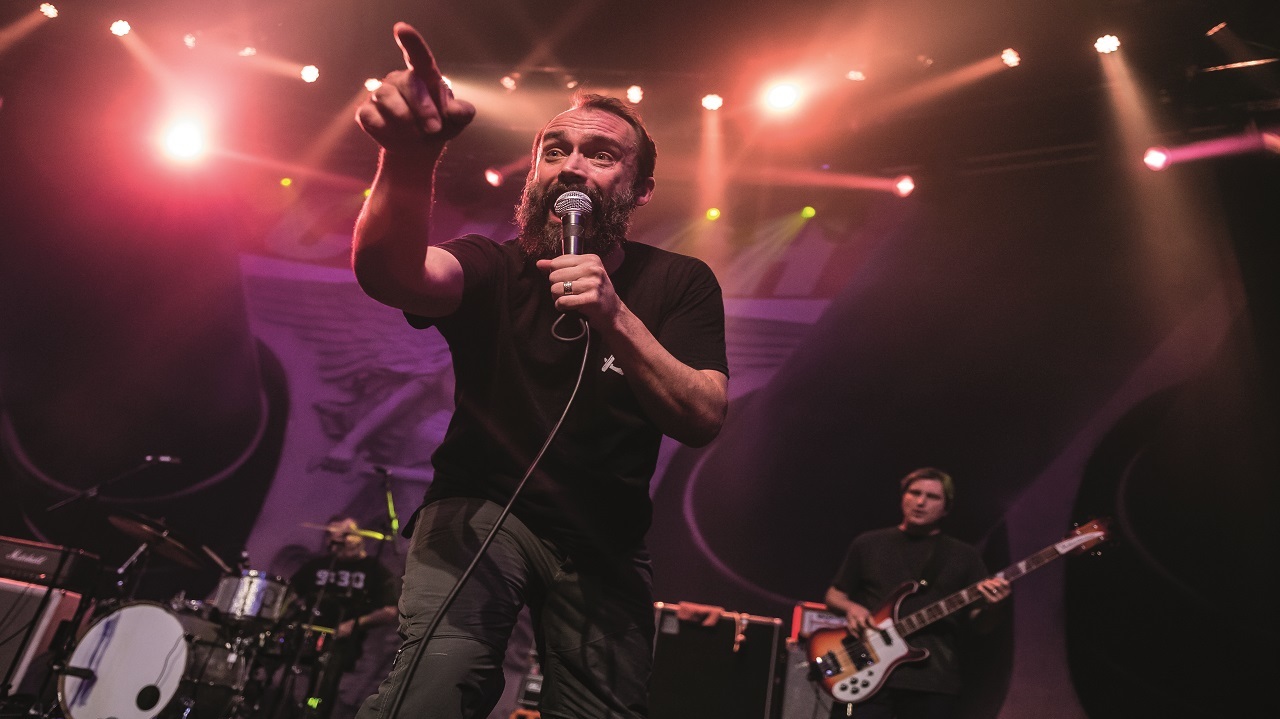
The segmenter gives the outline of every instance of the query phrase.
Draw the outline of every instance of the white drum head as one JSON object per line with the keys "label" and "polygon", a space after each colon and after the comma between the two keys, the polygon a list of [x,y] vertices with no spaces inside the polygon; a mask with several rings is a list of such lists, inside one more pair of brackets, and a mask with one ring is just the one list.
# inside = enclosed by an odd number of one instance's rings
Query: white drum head
{"label": "white drum head", "polygon": [[63,675],[59,683],[59,700],[68,719],[152,719],[162,711],[177,692],[187,666],[188,648],[183,627],[175,616],[158,605],[141,603],[125,606],[98,620],[76,646],[68,663],[71,668],[90,669],[96,677],[91,680]]}

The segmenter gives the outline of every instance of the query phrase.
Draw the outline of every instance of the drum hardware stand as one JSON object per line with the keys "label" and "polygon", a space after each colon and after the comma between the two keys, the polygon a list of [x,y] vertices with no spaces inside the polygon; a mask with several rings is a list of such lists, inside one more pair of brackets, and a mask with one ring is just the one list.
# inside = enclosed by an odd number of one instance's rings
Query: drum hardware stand
{"label": "drum hardware stand", "polygon": [[133,600],[144,569],[149,558],[150,542],[142,542],[128,559],[119,567],[115,571],[117,577],[115,585],[126,602]]}
{"label": "drum hardware stand", "polygon": [[52,697],[46,709],[40,710],[39,700],[30,708],[29,715],[50,719],[56,716],[59,704],[51,684],[57,675],[70,676],[91,681],[96,679],[96,675],[91,669],[79,667],[70,667],[65,663],[70,656],[77,638],[77,630],[81,625],[92,603],[90,593],[82,596],[80,603],[70,620],[60,627],[51,646],[51,655],[48,662],[49,670],[42,683],[37,697]]}
{"label": "drum hardware stand", "polygon": [[[295,704],[295,708],[302,709],[305,714],[307,706],[306,699],[301,707],[296,706],[294,696],[296,681],[302,670],[302,655],[308,645],[308,639],[314,633],[319,633],[313,625],[314,620],[318,617],[321,603],[329,589],[328,578],[332,577],[338,558],[337,552],[331,552],[326,581],[306,608],[306,622],[302,628],[302,634],[289,665],[285,668],[274,709],[267,715],[281,719],[288,719],[281,714],[286,704]],[[345,608],[341,608],[334,628],[336,642],[336,627],[343,621]],[[314,685],[317,669],[313,667],[310,685]],[[327,649],[322,651],[332,651]]]}

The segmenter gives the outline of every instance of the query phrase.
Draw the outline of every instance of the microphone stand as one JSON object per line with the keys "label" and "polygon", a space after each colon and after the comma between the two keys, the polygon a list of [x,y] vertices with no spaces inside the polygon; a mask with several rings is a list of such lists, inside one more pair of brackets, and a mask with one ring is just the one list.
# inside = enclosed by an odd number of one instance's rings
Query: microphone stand
{"label": "microphone stand", "polygon": [[147,455],[143,462],[129,469],[122,473],[76,493],[47,507],[45,512],[52,512],[84,499],[97,498],[102,490],[114,485],[125,479],[133,476],[154,465],[164,463],[175,463],[174,458],[162,455]]}

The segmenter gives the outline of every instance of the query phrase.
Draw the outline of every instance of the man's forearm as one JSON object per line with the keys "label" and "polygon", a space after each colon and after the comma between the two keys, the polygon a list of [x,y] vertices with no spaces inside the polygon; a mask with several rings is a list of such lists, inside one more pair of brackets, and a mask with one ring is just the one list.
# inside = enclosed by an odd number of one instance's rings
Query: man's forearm
{"label": "man's forearm", "polygon": [[706,445],[718,435],[727,414],[727,379],[722,373],[696,370],[681,362],[665,349],[634,314],[624,306],[609,326],[602,329],[640,404],[663,433],[687,445],[696,447]]}
{"label": "man's forearm", "polygon": [[371,192],[356,222],[353,241],[353,270],[363,290],[373,298],[388,305],[402,307],[422,285],[429,238],[435,166],[441,151],[425,151],[421,154],[393,155],[383,152]]}

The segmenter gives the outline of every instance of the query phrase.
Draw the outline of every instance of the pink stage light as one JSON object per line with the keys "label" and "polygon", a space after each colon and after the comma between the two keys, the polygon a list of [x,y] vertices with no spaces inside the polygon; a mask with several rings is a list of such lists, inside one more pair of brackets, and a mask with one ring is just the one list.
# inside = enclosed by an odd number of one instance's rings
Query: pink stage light
{"label": "pink stage light", "polygon": [[1160,147],[1153,147],[1146,150],[1144,154],[1143,161],[1146,166],[1153,171],[1159,171],[1163,170],[1168,166],[1169,160],[1169,155],[1167,149]]}
{"label": "pink stage light", "polygon": [[1143,159],[1144,164],[1153,171],[1163,170],[1171,166],[1196,161],[1236,155],[1273,153],[1280,153],[1280,137],[1275,132],[1263,131],[1250,131],[1241,134],[1198,141],[1175,147],[1153,147],[1146,150]]}
{"label": "pink stage light", "polygon": [[642,87],[638,85],[631,85],[626,91],[626,97],[629,103],[634,104],[639,104],[643,99],[644,93]]}
{"label": "pink stage light", "polygon": [[1107,54],[1112,53],[1118,50],[1121,44],[1117,36],[1108,34],[1098,38],[1094,44],[1094,48],[1101,54]]}
{"label": "pink stage light", "polygon": [[801,99],[801,91],[798,85],[792,82],[780,82],[767,87],[764,96],[765,105],[771,110],[778,112],[784,112],[793,110],[798,106]]}
{"label": "pink stage light", "polygon": [[117,20],[111,24],[110,31],[117,36],[122,37],[128,34],[131,30],[130,24],[124,20]]}
{"label": "pink stage light", "polygon": [[199,121],[191,119],[176,120],[163,131],[162,147],[166,156],[175,161],[182,163],[193,163],[204,157],[207,147],[207,135],[205,127]]}
{"label": "pink stage light", "polygon": [[904,198],[910,195],[915,190],[915,184],[912,177],[908,175],[904,175],[895,179],[893,187],[895,194]]}
{"label": "pink stage light", "polygon": [[58,15],[58,10],[52,3],[42,3],[39,7],[40,12],[45,16],[49,18],[56,18]]}
{"label": "pink stage light", "polygon": [[724,101],[722,97],[716,94],[708,94],[702,98],[701,103],[702,107],[708,110],[714,111],[720,109],[723,105]]}
{"label": "pink stage light", "polygon": [[485,179],[488,184],[494,187],[498,187],[502,185],[504,180],[503,174],[498,170],[494,168],[489,168],[484,171]]}
{"label": "pink stage light", "polygon": [[1017,67],[1020,63],[1020,56],[1016,51],[1011,48],[1007,48],[1001,52],[1001,61],[1007,66],[1011,68]]}
{"label": "pink stage light", "polygon": [[317,81],[319,76],[319,71],[317,67],[313,65],[305,65],[300,72],[300,76],[303,81],[309,83],[313,83]]}

